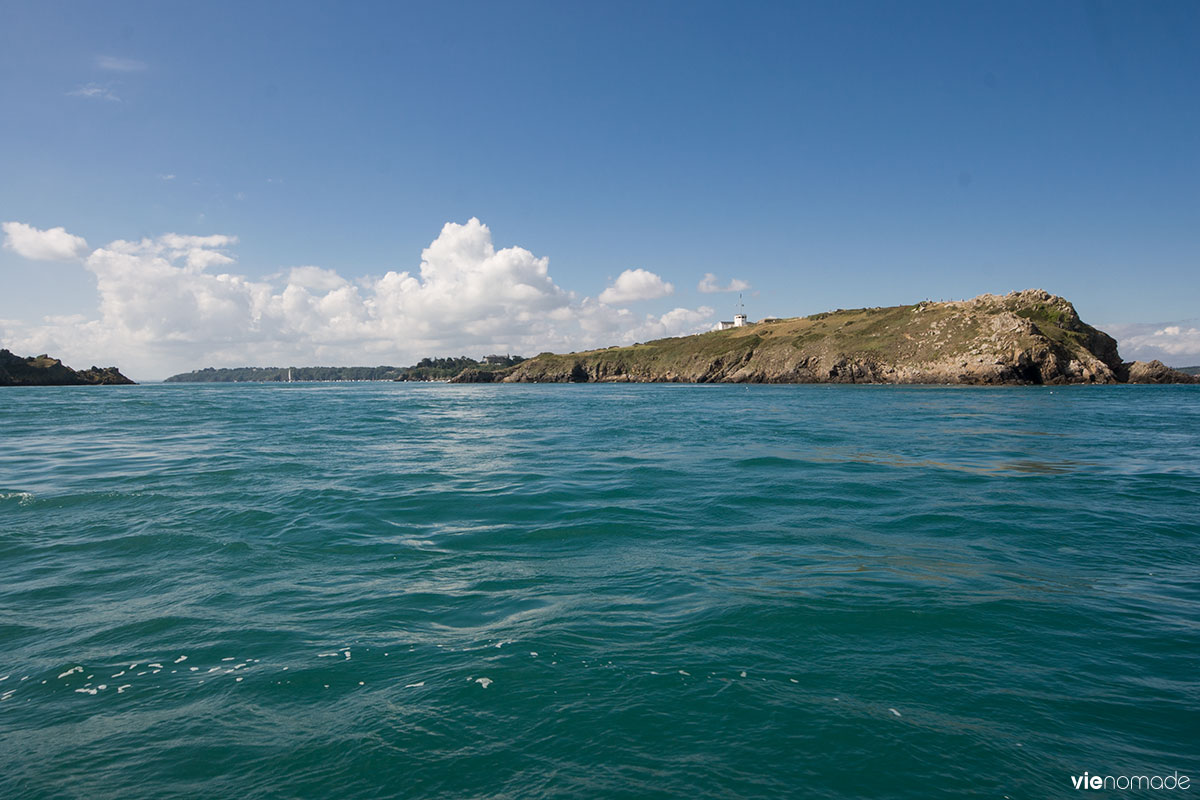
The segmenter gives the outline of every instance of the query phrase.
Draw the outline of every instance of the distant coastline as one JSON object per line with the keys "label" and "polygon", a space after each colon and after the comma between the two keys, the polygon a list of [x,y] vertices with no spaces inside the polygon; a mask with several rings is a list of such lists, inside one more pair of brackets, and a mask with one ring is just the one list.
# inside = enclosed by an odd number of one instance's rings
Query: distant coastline
{"label": "distant coastline", "polygon": [[[170,376],[163,383],[240,383],[405,381],[471,383],[687,382],[776,383],[869,383],[985,385],[1157,383],[1200,383],[1200,365],[1172,369],[1159,361],[1122,361],[1114,338],[1082,321],[1068,300],[1037,289],[1001,295],[982,295],[970,300],[830,311],[805,317],[724,323],[715,331],[624,346],[563,354],[545,352],[531,358],[501,355],[424,358],[414,365],[203,368]],[[0,349],[0,386],[134,384],[114,366],[75,371],[48,355],[22,357]]]}
{"label": "distant coastline", "polygon": [[415,365],[404,367],[382,365],[373,367],[358,366],[344,367],[321,366],[309,367],[263,367],[207,368],[170,376],[163,382],[170,383],[308,382],[384,381],[446,381],[469,370],[485,372],[511,368],[524,361],[524,357],[509,355],[488,355],[479,360],[468,357],[424,358]]}

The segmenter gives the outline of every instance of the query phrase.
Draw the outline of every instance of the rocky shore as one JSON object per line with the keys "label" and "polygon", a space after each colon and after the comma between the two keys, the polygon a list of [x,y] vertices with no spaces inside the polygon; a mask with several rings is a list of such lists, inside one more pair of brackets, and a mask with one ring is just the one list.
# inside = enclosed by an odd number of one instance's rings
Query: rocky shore
{"label": "rocky shore", "polygon": [[[1159,361],[1123,363],[1114,338],[1081,321],[1073,305],[1065,299],[1035,288],[1002,296],[986,294],[969,300],[833,311],[800,318],[773,319],[736,328],[621,347],[567,354],[544,353],[511,368],[487,375],[487,382],[665,382],[962,384],[974,385],[1043,384],[1198,383],[1200,378],[1168,368]],[[452,380],[461,383],[484,381],[484,376],[467,369]]]}
{"label": "rocky shore", "polygon": [[135,383],[120,373],[116,367],[92,367],[86,370],[77,371],[65,365],[59,360],[44,354],[34,357],[18,357],[6,349],[0,349],[0,386],[49,386],[72,385],[130,385]]}

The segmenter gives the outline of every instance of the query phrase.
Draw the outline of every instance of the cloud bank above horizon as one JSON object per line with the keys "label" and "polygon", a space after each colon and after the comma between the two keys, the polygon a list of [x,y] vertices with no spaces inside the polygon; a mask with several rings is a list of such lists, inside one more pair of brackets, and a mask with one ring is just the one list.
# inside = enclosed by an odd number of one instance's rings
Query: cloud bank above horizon
{"label": "cloud bank above horizon", "polygon": [[89,252],[86,241],[60,227],[43,231],[20,222],[4,222],[5,247],[30,260],[78,261],[95,279],[98,301],[96,315],[49,316],[34,324],[0,319],[2,346],[26,354],[49,352],[73,366],[117,364],[125,373],[148,379],[208,366],[331,364],[411,364],[425,356],[499,351],[530,355],[543,350],[577,350],[709,330],[715,313],[711,307],[678,307],[659,315],[637,314],[617,304],[669,295],[674,287],[647,269],[627,270],[596,299],[577,296],[557,285],[549,273],[549,260],[520,247],[495,248],[489,228],[474,217],[464,224],[448,223],[422,253],[419,268],[353,280],[319,266],[296,266],[258,281],[227,269],[237,262],[229,250],[238,238],[224,235],[191,236],[172,233],[138,241],[117,240]]}
{"label": "cloud bank above horizon", "polygon": [[1127,361],[1139,360],[1143,361],[1158,360],[1173,366],[1200,366],[1200,320],[1192,319],[1172,322],[1117,324],[1101,327],[1118,340],[1120,354]]}

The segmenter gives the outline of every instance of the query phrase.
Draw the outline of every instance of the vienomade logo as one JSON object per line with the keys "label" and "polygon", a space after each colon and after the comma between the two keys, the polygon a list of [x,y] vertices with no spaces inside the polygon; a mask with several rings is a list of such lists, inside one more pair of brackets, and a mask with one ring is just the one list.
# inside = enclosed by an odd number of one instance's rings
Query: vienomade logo
{"label": "vienomade logo", "polygon": [[1087,772],[1077,776],[1070,776],[1074,788],[1095,790],[1110,789],[1125,790],[1150,789],[1187,790],[1190,786],[1190,778],[1185,775],[1179,775],[1177,771],[1172,774],[1164,776],[1156,775],[1151,776],[1145,775],[1094,775]]}

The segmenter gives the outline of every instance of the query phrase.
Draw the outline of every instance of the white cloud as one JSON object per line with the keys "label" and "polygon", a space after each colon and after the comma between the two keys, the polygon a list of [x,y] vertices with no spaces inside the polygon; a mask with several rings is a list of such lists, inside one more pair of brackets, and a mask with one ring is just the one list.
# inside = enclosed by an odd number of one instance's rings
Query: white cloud
{"label": "white cloud", "polygon": [[1200,365],[1200,320],[1185,320],[1165,323],[1142,323],[1102,326],[1104,330],[1117,339],[1120,353],[1125,360],[1150,360],[1157,359],[1174,366],[1185,366]]}
{"label": "white cloud", "polygon": [[117,102],[121,102],[121,98],[109,87],[94,83],[90,83],[67,93],[68,96],[73,96]]}
{"label": "white cloud", "polygon": [[96,66],[104,70],[120,72],[131,72],[142,71],[147,68],[147,63],[134,59],[109,56],[99,56],[96,61]]}
{"label": "white cloud", "polygon": [[698,285],[698,290],[703,293],[714,293],[742,291],[752,288],[748,282],[734,278],[727,286],[721,286],[717,276],[713,273],[706,273]]}
{"label": "white cloud", "polygon": [[170,181],[175,180],[177,176],[172,173],[168,173],[164,174],[160,174],[159,178],[164,181]]}
{"label": "white cloud", "polygon": [[133,377],[152,378],[205,366],[317,364],[411,364],[423,356],[510,352],[531,355],[544,350],[569,351],[703,331],[711,325],[712,308],[677,308],[660,315],[641,315],[589,298],[579,299],[556,284],[549,274],[548,261],[518,246],[495,250],[490,230],[475,218],[464,224],[448,223],[423,253],[417,271],[393,271],[351,282],[334,271],[315,266],[295,267],[261,280],[221,271],[235,262],[226,250],[237,241],[235,237],[166,235],[134,242],[118,240],[90,253],[84,267],[95,276],[100,308],[96,318],[69,317],[45,318],[39,325],[0,321],[0,335],[15,352],[51,352],[69,364],[115,363]]}
{"label": "white cloud", "polygon": [[286,280],[287,284],[320,291],[331,291],[347,285],[347,281],[334,271],[315,266],[302,266],[292,268],[286,272]]}
{"label": "white cloud", "polygon": [[0,224],[5,234],[4,247],[13,251],[25,258],[33,260],[54,260],[63,261],[81,258],[86,254],[88,247],[86,240],[82,237],[69,234],[63,227],[41,230],[20,222],[11,221]]}
{"label": "white cloud", "polygon": [[641,268],[624,270],[612,285],[604,290],[599,296],[600,301],[610,305],[658,298],[670,295],[674,292],[674,286],[670,283],[666,282],[658,275]]}

